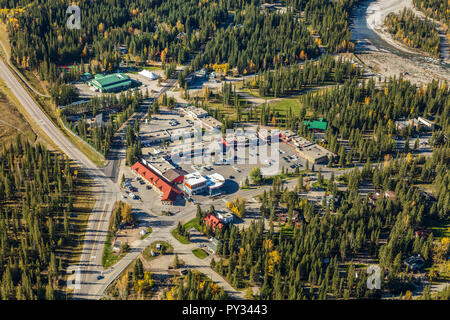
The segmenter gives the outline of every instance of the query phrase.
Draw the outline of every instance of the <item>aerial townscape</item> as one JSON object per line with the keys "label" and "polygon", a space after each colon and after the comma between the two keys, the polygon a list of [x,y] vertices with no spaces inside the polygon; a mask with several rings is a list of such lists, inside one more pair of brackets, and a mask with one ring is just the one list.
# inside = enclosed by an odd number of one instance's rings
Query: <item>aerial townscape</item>
{"label": "aerial townscape", "polygon": [[56,0],[0,0],[0,300],[450,300],[450,0],[153,0],[62,1]]}

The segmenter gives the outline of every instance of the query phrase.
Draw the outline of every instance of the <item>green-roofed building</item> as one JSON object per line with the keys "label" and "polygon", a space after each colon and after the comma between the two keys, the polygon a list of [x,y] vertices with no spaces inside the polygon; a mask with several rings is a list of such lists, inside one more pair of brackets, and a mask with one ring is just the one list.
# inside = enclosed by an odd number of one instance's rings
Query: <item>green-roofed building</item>
{"label": "green-roofed building", "polygon": [[116,73],[107,75],[100,74],[96,74],[94,79],[88,83],[95,91],[106,92],[116,92],[126,90],[132,86],[133,82],[127,75],[120,73]]}
{"label": "green-roofed building", "polygon": [[304,127],[305,125],[308,129],[316,131],[326,132],[327,128],[327,121],[321,118],[321,119],[313,121],[304,121],[303,123]]}

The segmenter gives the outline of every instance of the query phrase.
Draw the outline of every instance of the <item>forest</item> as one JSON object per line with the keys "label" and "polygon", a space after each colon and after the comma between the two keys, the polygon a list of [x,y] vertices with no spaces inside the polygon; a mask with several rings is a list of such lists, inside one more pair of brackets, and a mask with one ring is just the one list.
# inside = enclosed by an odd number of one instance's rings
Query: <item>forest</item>
{"label": "forest", "polygon": [[203,274],[197,271],[193,271],[189,270],[187,275],[183,277],[176,277],[172,279],[173,286],[164,293],[167,300],[223,300],[228,299],[228,296],[224,289],[215,284]]}
{"label": "forest", "polygon": [[51,300],[59,297],[57,286],[65,268],[63,253],[64,248],[68,246],[72,240],[71,225],[71,216],[73,212],[73,195],[77,181],[77,173],[71,167],[68,159],[49,151],[41,145],[32,146],[27,140],[23,140],[18,136],[17,141],[9,146],[3,145],[0,155],[0,295],[2,300],[29,300],[42,299]]}
{"label": "forest", "polygon": [[[60,115],[63,122],[67,127],[105,156],[110,149],[112,140],[116,132],[130,117],[144,98],[140,91],[130,92],[132,91],[123,92],[117,97],[114,95],[104,95],[100,97],[94,97],[88,102],[73,106],[67,106],[60,111]],[[139,152],[137,137],[127,132],[127,146],[134,146],[134,150],[130,155],[130,163]],[[109,119],[106,123],[100,125],[93,121],[94,117],[100,113],[110,114]],[[128,130],[136,130],[132,132],[138,132],[138,128],[128,127]],[[66,119],[75,117],[79,119],[73,122]],[[88,122],[86,117],[90,117],[90,122]]]}
{"label": "forest", "polygon": [[271,96],[276,97],[296,94],[309,87],[316,87],[328,84],[335,84],[342,83],[346,80],[362,75],[362,70],[354,66],[351,62],[334,59],[331,55],[326,55],[313,62],[305,61],[305,65],[292,65],[288,67],[283,67],[270,71],[259,73],[255,80],[245,82],[243,87],[257,88],[260,96],[264,97]]}
{"label": "forest", "polygon": [[[88,62],[99,70],[111,70],[119,65],[120,59],[119,43],[128,47],[128,57],[139,64],[149,60],[159,60],[163,62],[175,61],[182,63],[213,35],[214,31],[226,20],[228,16],[224,1],[203,2],[203,5],[198,5],[196,1],[173,0],[169,1],[116,0],[108,1],[84,1],[79,4],[82,15],[82,26],[80,30],[66,28],[66,14],[67,4],[56,0],[48,0],[34,2],[15,17],[19,21],[8,24],[12,49],[12,60],[19,66],[39,70],[42,78],[54,81],[57,76],[56,66],[76,62]],[[14,8],[25,3],[21,1],[0,1],[0,7]]]}
{"label": "forest", "polygon": [[433,55],[439,57],[440,51],[439,52],[440,40],[439,35],[434,24],[427,20],[423,20],[414,14],[414,12],[410,9],[405,9],[399,14],[390,13],[384,21],[388,31],[393,35],[395,39],[405,44],[410,47],[420,49]]}
{"label": "forest", "polygon": [[413,0],[414,5],[428,16],[432,18],[440,21],[444,23],[449,29],[450,13],[450,3],[446,0]]}
{"label": "forest", "polygon": [[[360,162],[367,160],[383,160],[385,154],[394,155],[395,143],[391,134],[398,133],[395,128],[395,120],[420,116],[432,117],[438,126],[448,133],[450,126],[448,114],[450,110],[450,91],[447,84],[433,81],[425,86],[417,88],[408,81],[392,78],[383,83],[382,88],[377,88],[373,79],[361,82],[354,78],[341,85],[320,93],[309,92],[300,98],[304,106],[299,116],[288,114],[286,125],[289,129],[298,131],[300,135],[307,137],[311,135],[303,125],[307,109],[313,111],[313,120],[321,116],[328,120],[329,128],[326,134],[327,148],[331,151],[338,154],[341,166],[345,152],[349,164],[354,157]],[[342,139],[348,139],[348,151],[338,141]],[[270,110],[266,110],[267,123],[271,118]],[[410,131],[405,134],[408,140],[414,132]]]}
{"label": "forest", "polygon": [[312,58],[318,56],[320,52],[318,47],[303,24],[297,22],[296,18],[290,13],[281,15],[275,13],[265,14],[261,12],[258,6],[249,6],[235,15],[233,24],[226,29],[219,30],[214,38],[206,46],[204,52],[195,57],[191,64],[192,68],[196,70],[209,63],[229,63],[232,68],[236,67],[239,73],[247,74],[262,69],[301,61],[308,57]]}
{"label": "forest", "polygon": [[[66,4],[55,0],[35,1],[30,4],[21,0],[0,0],[0,8],[24,8],[11,19],[3,12],[0,17],[7,22],[12,49],[12,61],[21,68],[38,70],[41,78],[53,82],[60,76],[59,66],[73,63],[88,64],[91,72],[112,71],[122,62],[132,61],[139,65],[154,61],[165,63],[176,62],[181,65],[190,62],[193,69],[200,69],[204,64],[228,62],[242,74],[298,62],[316,57],[320,54],[319,46],[322,42],[330,53],[348,52],[353,50],[348,27],[348,14],[355,0],[332,2],[324,0],[294,0],[286,2],[287,12],[283,14],[262,11],[259,6],[264,1],[252,0],[219,0],[198,2],[193,0],[148,1],[138,0],[84,1],[79,4],[82,14],[82,28],[78,30],[66,28]],[[125,53],[121,51],[121,45],[128,49]],[[311,37],[317,32],[321,39]],[[308,31],[308,25],[314,29]]]}

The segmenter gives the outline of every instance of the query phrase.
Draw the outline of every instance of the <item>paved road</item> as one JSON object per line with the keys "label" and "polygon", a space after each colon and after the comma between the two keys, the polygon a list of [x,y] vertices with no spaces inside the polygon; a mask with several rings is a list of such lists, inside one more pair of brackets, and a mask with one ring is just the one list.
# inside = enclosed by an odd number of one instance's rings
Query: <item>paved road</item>
{"label": "paved road", "polygon": [[66,154],[69,158],[73,159],[75,163],[95,181],[94,191],[98,198],[94,206],[93,211],[88,222],[83,248],[79,264],[76,267],[80,268],[81,284],[81,289],[75,292],[75,298],[89,298],[90,293],[84,290],[83,284],[88,283],[93,279],[100,270],[98,266],[101,265],[101,254],[105,240],[108,223],[112,204],[119,198],[119,190],[105,174],[101,168],[99,168],[93,163],[68,140],[44,113],[31,97],[4,62],[0,60],[0,76],[29,114],[62,152]]}

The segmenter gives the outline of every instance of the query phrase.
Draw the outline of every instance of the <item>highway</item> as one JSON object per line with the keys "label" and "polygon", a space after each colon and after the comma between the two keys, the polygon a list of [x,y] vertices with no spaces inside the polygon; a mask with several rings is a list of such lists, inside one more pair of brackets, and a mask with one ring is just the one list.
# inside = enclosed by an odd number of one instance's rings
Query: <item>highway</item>
{"label": "highway", "polygon": [[108,225],[109,217],[113,204],[120,196],[118,187],[104,174],[103,169],[99,168],[91,161],[70,142],[51,121],[31,97],[4,62],[0,59],[0,76],[5,83],[23,106],[26,112],[30,115],[60,150],[75,162],[95,183],[93,187],[97,199],[87,225],[83,248],[80,260],[78,265],[72,267],[79,268],[81,279],[81,289],[75,292],[75,298],[89,298],[89,293],[83,290],[85,283],[89,283],[94,276],[101,271],[101,255],[106,236],[106,232]]}

